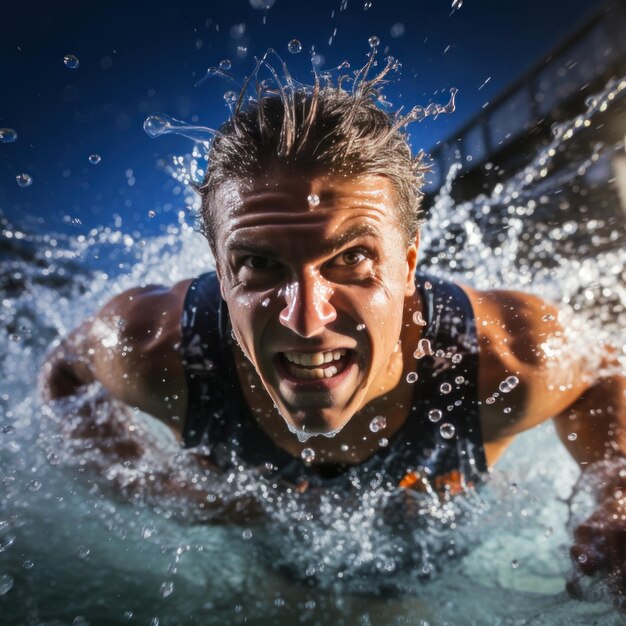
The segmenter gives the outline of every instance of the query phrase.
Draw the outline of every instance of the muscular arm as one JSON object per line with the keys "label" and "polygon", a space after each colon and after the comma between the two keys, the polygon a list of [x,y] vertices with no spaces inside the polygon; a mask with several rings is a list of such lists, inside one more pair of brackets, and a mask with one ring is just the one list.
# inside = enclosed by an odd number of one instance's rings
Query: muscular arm
{"label": "muscular arm", "polygon": [[[470,292],[478,320],[480,350],[480,392],[482,403],[481,417],[488,463],[492,465],[517,434],[553,417],[560,439],[583,471],[588,470],[596,476],[598,509],[575,529],[571,553],[575,564],[586,575],[599,571],[609,573],[616,592],[622,599],[626,597],[626,411],[626,379],[612,348],[599,346],[585,340],[586,333],[572,320],[563,319],[555,309],[539,299],[515,292]],[[511,375],[517,376],[519,383],[509,394],[498,393],[498,383]],[[575,592],[579,586],[574,579],[567,588]]]}
{"label": "muscular arm", "polygon": [[41,382],[44,399],[55,399],[74,394],[82,386],[97,381],[114,397],[130,406],[138,408],[164,421],[176,431],[180,431],[186,407],[186,388],[184,374],[177,348],[180,341],[180,322],[184,298],[189,282],[182,282],[169,289],[158,286],[132,289],[117,296],[107,303],[94,317],[83,324],[59,344],[48,356],[44,365]]}

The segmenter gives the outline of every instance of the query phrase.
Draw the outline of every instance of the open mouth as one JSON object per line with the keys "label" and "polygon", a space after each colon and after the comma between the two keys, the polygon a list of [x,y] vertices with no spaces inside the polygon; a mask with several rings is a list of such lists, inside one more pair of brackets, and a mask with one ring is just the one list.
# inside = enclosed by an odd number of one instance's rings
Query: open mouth
{"label": "open mouth", "polygon": [[279,353],[279,363],[290,378],[300,381],[320,381],[337,377],[344,372],[353,359],[353,350],[341,348],[339,349],[313,353],[307,353],[292,351]]}

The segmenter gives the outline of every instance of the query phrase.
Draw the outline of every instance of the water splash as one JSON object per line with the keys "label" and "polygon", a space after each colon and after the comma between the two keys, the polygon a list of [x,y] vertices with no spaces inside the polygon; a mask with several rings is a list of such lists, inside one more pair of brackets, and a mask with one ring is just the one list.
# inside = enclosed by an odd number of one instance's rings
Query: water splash
{"label": "water splash", "polygon": [[145,132],[152,138],[154,138],[169,134],[175,134],[200,142],[208,143],[217,132],[213,129],[207,127],[188,124],[184,122],[164,114],[153,114],[146,119],[143,126]]}
{"label": "water splash", "polygon": [[[491,623],[495,614],[518,614],[528,621],[545,612],[559,624],[595,611],[593,620],[618,620],[608,600],[600,594],[594,604],[568,603],[562,593],[567,562],[562,546],[568,544],[566,498],[578,472],[548,428],[527,434],[519,441],[484,490],[450,498],[438,494],[425,476],[423,493],[391,488],[375,476],[352,476],[354,491],[290,492],[243,468],[218,479],[196,463],[193,452],[181,450],[168,432],[143,415],[110,402],[100,388],[89,388],[81,398],[43,410],[33,386],[44,351],[53,339],[66,333],[116,292],[144,283],[172,283],[205,271],[214,264],[204,240],[183,218],[160,237],[141,239],[121,227],[94,229],[78,237],[25,233],[3,220],[0,261],[3,279],[0,344],[0,458],[4,472],[0,548],[3,558],[3,616],[28,603],[36,607],[58,605],[61,592],[78,588],[99,602],[93,611],[71,600],[59,620],[70,623],[79,613],[93,623],[126,615],[147,624],[158,614],[188,616],[190,607],[203,619],[231,623],[234,607],[267,622],[296,623],[306,614],[338,624],[345,614],[362,615],[372,610],[373,596],[385,594],[385,608],[435,623],[455,623],[459,604],[442,602],[453,588],[464,600],[464,611],[474,623]],[[584,321],[582,350],[607,341],[625,346],[624,241],[596,221],[544,225],[537,217],[547,189],[576,180],[579,169],[593,167],[593,155],[573,163],[571,171],[552,179],[550,150],[566,150],[572,137],[621,95],[618,82],[592,100],[586,113],[557,130],[553,143],[536,155],[532,169],[503,181],[491,194],[460,204],[451,195],[454,167],[422,233],[422,267],[435,274],[458,278],[482,288],[511,285],[533,291],[575,311]],[[67,436],[67,429],[81,428],[80,412],[87,404],[105,422],[122,424],[117,436],[142,443],[142,456],[111,463],[102,450]],[[253,529],[209,527],[219,503],[223,512],[246,495],[261,498],[270,521]],[[187,181],[203,165],[203,146],[173,160],[167,171]],[[587,255],[572,254],[566,243],[575,234],[589,237]],[[450,435],[442,411],[433,407],[427,417]],[[169,479],[186,487],[173,495],[164,490]],[[197,196],[189,189],[189,214],[197,210]],[[561,345],[545,345],[545,351],[563,350]],[[539,459],[527,450],[547,450]],[[401,604],[393,603],[392,593],[401,595]],[[586,502],[574,506],[583,516]],[[215,562],[223,575],[215,579]]]}

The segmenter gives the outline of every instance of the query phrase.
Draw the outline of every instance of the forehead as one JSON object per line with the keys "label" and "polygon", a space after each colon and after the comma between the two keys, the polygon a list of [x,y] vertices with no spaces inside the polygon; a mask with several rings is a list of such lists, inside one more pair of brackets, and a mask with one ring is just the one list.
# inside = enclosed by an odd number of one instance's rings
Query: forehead
{"label": "forehead", "polygon": [[360,221],[371,221],[381,230],[398,227],[395,190],[387,177],[376,175],[366,175],[349,178],[326,176],[290,176],[277,174],[251,180],[246,183],[229,181],[219,188],[215,196],[215,206],[219,208],[214,218],[221,237],[227,237],[235,231],[275,226],[298,228],[325,224],[334,229],[344,223],[353,224]]}

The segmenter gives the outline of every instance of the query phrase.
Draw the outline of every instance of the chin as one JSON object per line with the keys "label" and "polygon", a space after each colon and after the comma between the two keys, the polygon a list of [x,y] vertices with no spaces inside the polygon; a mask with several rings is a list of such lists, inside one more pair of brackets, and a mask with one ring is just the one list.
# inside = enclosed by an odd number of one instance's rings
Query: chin
{"label": "chin", "polygon": [[299,439],[317,436],[333,437],[340,432],[349,421],[350,418],[339,419],[335,417],[331,419],[327,417],[318,415],[307,415],[305,411],[297,411],[286,415],[281,412],[281,414],[291,432],[295,434]]}

